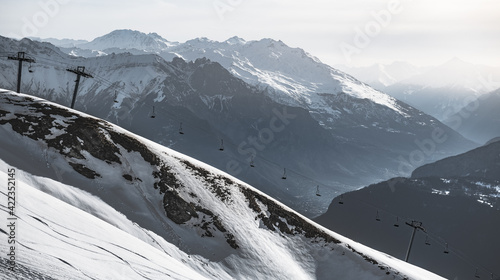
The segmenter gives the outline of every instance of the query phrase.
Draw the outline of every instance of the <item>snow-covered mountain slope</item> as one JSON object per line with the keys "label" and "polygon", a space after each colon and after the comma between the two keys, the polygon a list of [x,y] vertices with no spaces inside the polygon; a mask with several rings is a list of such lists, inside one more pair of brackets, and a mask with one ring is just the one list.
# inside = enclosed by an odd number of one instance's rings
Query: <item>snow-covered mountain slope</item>
{"label": "snow-covered mountain slope", "polygon": [[[259,41],[246,41],[242,38],[234,37],[222,42],[213,41],[206,38],[198,38],[182,43],[175,43],[159,45],[142,39],[151,36],[136,31],[126,30],[119,30],[98,38],[88,44],[80,45],[78,48],[105,51],[109,48],[118,48],[124,51],[134,50],[144,50],[158,54],[167,60],[177,57],[193,61],[201,57],[205,57],[220,64],[236,76],[253,85],[258,85],[264,88],[268,87],[274,90],[271,96],[274,100],[288,105],[301,106],[316,111],[336,116],[339,112],[331,111],[324,100],[324,93],[335,95],[342,92],[360,99],[368,99],[375,103],[383,105],[404,114],[393,98],[368,86],[363,84],[350,76],[322,63],[316,58],[299,48],[291,48],[282,42],[271,39],[263,39]],[[145,44],[137,46],[130,44],[128,38],[139,36]],[[103,39],[106,43],[100,43]],[[118,38],[113,40],[109,37]]]}
{"label": "snow-covered mountain slope", "polygon": [[[5,182],[15,182],[16,194],[15,215],[10,215],[7,192],[2,189],[0,217],[5,221],[9,218],[15,218],[12,229],[2,224],[0,249],[3,253],[0,268],[1,279],[194,279],[210,279],[197,272],[186,263],[187,255],[154,234],[141,228],[97,198],[85,192],[49,179],[33,176],[7,164],[0,159],[0,181]],[[13,251],[15,259],[7,255],[9,263],[4,255]],[[146,242],[131,234],[140,235]],[[10,245],[15,246],[15,250],[11,250]],[[198,259],[198,265],[202,267],[202,263]],[[9,244],[7,240],[15,240]]]}
{"label": "snow-covered mountain slope", "polygon": [[[50,253],[50,257],[43,255],[34,259],[40,262],[28,263],[26,258],[20,257],[23,270],[36,275],[49,274],[48,269],[36,264],[62,266],[61,273],[76,269],[75,275],[99,273],[81,265],[94,263],[99,258],[99,266],[111,270],[101,273],[109,275],[119,275],[124,271],[135,274],[139,279],[151,279],[152,275],[167,273],[175,279],[196,278],[198,274],[213,279],[388,279],[443,279],[438,276],[366,247],[333,232],[326,230],[254,188],[212,167],[126,131],[107,122],[34,97],[3,91],[0,97],[0,157],[11,167],[77,187],[78,191],[46,179],[38,178],[19,172],[19,186],[27,185],[17,196],[20,226],[33,227],[34,233],[25,241],[19,226],[20,253]],[[193,269],[169,266],[157,267],[158,263],[169,259],[169,255]],[[98,222],[92,217],[56,200],[60,199],[103,220]],[[132,228],[129,233],[157,249],[152,249],[121,231]],[[38,188],[52,196],[41,195],[30,187],[44,181]],[[104,203],[125,215],[129,221],[110,210]],[[157,235],[180,249],[182,253],[159,239]],[[105,221],[123,230],[110,230]],[[151,239],[144,238],[149,230],[155,234]],[[80,190],[87,191],[100,199],[92,198]],[[56,275],[55,279],[65,279],[66,274]],[[68,255],[69,250],[74,254],[75,250],[82,255]],[[6,182],[4,170],[0,177]],[[5,214],[5,200],[1,200]]]}
{"label": "snow-covered mountain slope", "polygon": [[[0,37],[1,47],[12,52],[23,48],[38,61],[32,65],[32,74],[25,67],[21,90],[64,105],[71,104],[75,75],[65,70],[83,66],[94,78],[81,78],[75,108],[95,116],[106,119],[151,140],[170,147],[224,170],[311,217],[323,213],[333,198],[343,192],[392,177],[409,175],[412,170],[422,164],[470,149],[475,145],[433,118],[397,100],[386,99],[390,106],[359,97],[366,93],[387,97],[348,77],[358,97],[344,89],[337,93],[310,93],[323,103],[313,111],[308,105],[291,106],[272,99],[277,90],[262,90],[239,79],[218,63],[205,59],[186,61],[177,57],[169,62],[154,54],[135,55],[124,53],[88,58],[70,56],[51,46],[28,40],[16,41]],[[1,59],[0,84],[13,90],[16,81],[15,62]],[[433,136],[434,130],[446,134],[446,141],[438,143],[422,156],[413,157],[422,148],[417,144]],[[283,45],[281,48],[289,54],[290,59],[311,61],[310,69],[317,67],[322,74],[331,71],[319,64],[314,65],[312,58],[300,56],[302,50],[290,49]],[[305,78],[315,79],[310,73],[296,68],[297,75],[304,71]],[[281,178],[286,167],[290,180],[285,182]],[[264,55],[272,49],[264,45],[259,47]],[[321,197],[315,196],[318,184],[323,192]],[[223,153],[218,150],[222,139],[225,146]],[[186,134],[178,134],[181,124]],[[150,119],[154,106],[156,118]]]}
{"label": "snow-covered mountain slope", "polygon": [[[377,64],[372,66],[355,68],[338,65],[341,72],[321,62],[310,54],[299,48],[290,48],[282,42],[271,39],[264,39],[257,41],[246,41],[242,38],[234,37],[222,42],[213,41],[206,38],[197,38],[184,43],[170,42],[155,34],[147,34],[130,30],[116,30],[89,43],[70,49],[63,49],[66,53],[88,57],[112,53],[129,52],[134,54],[155,53],[170,61],[174,57],[181,57],[186,60],[193,60],[202,57],[218,62],[232,73],[250,84],[272,89],[270,96],[275,100],[284,104],[300,106],[317,113],[330,115],[330,118],[317,118],[326,127],[332,127],[332,119],[342,118],[342,111],[331,110],[324,100],[327,96],[341,92],[360,98],[367,98],[373,102],[399,110],[392,97],[407,103],[441,120],[450,114],[456,112],[468,102],[471,95],[479,95],[500,87],[500,72],[498,68],[471,64],[455,58],[441,65],[433,67],[419,67],[403,62],[397,62],[387,65]],[[439,95],[438,100],[432,99],[435,95]],[[357,79],[370,85],[366,86]]]}

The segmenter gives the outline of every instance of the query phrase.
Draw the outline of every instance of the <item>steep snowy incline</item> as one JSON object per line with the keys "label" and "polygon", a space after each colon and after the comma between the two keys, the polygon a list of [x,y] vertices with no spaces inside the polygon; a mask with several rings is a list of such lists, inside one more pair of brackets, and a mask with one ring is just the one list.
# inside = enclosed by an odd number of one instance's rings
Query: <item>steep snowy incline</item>
{"label": "steep snowy incline", "polygon": [[[184,260],[178,260],[171,256],[183,254],[174,247],[162,241],[164,248],[157,248],[94,216],[98,214],[113,218],[112,222],[117,224],[122,223],[122,227],[142,234],[151,241],[154,234],[138,227],[100,200],[74,188],[52,180],[35,177],[7,164],[0,159],[0,182],[7,182],[9,178],[14,178],[16,183],[15,227],[11,229],[2,224],[1,233],[0,252],[11,252],[10,245],[15,247],[15,260],[6,263],[5,254],[1,258],[0,274],[10,279],[160,279],[209,279],[194,271]],[[7,205],[7,193],[2,189],[0,197],[0,215],[3,221],[7,221],[7,217],[11,217]],[[92,215],[52,196],[75,195],[64,197],[73,203],[88,206],[87,211],[92,210],[99,212]],[[53,193],[49,195],[36,188],[49,188]],[[12,236],[16,243],[7,243],[7,237]],[[85,202],[92,202],[92,205],[85,205]],[[14,267],[14,273],[8,268]],[[161,237],[154,241],[161,241]],[[170,254],[166,250],[171,250]]]}
{"label": "steep snowy incline", "polygon": [[[366,247],[317,225],[289,208],[250,186],[212,167],[126,131],[112,124],[40,99],[10,92],[2,92],[0,99],[0,157],[12,166],[40,176],[49,177],[91,193],[145,229],[153,232],[191,256],[188,260],[179,252],[172,256],[206,277],[217,279],[231,278],[242,279],[394,279],[443,279],[431,273]],[[75,221],[59,220],[68,217],[52,210],[49,206],[57,204],[44,196],[19,192],[20,214],[27,208],[23,220],[46,232],[31,236],[32,242],[42,252],[44,242],[59,242],[54,256],[60,261],[54,265],[71,266],[76,259],[63,252],[68,243],[51,240],[45,233],[62,240],[76,236],[79,228]],[[105,268],[125,267],[126,262],[146,265],[143,275],[164,271],[147,262],[152,256],[134,248],[136,241],[129,241],[131,248],[113,239],[113,243],[123,247],[111,246],[109,242],[97,239],[93,250],[85,250],[90,244],[72,240],[67,242],[82,247],[82,257],[91,256],[93,251],[102,252],[110,264]],[[35,216],[39,221],[30,217],[37,208],[38,198],[44,206],[39,206],[47,215]],[[73,199],[65,199],[75,206],[94,213]],[[131,234],[143,240],[144,236],[134,227]],[[129,222],[123,221],[114,226],[126,229]],[[163,241],[158,243],[155,248],[167,248]],[[23,205],[23,196],[30,198],[28,203]],[[141,261],[128,259],[135,254]],[[166,252],[176,252],[175,248],[170,248]],[[179,275],[188,278],[195,274]],[[207,265],[199,267],[203,259]],[[166,272],[173,275],[178,270]]]}

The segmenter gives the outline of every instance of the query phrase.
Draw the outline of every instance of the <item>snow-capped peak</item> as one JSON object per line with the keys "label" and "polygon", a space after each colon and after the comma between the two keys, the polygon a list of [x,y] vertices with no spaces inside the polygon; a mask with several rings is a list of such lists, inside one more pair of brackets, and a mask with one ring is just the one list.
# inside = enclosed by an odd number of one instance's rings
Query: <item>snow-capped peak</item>
{"label": "snow-capped peak", "polygon": [[333,112],[326,104],[325,95],[347,94],[355,98],[367,99],[374,103],[387,107],[405,116],[404,110],[397,103],[395,99],[364,84],[350,76],[323,63],[317,58],[299,48],[291,48],[282,41],[269,38],[253,41],[247,41],[236,36],[222,42],[214,41],[204,37],[189,40],[184,43],[170,43],[156,34],[145,34],[137,31],[125,30],[116,30],[79,47],[102,50],[107,48],[134,49],[157,53],[168,60],[177,57],[194,61],[202,56],[219,63],[233,74],[250,84],[263,88],[272,88],[268,92],[271,98],[283,104],[303,107],[309,110],[325,112],[331,111],[331,118],[339,118],[338,113]]}
{"label": "snow-capped peak", "polygon": [[152,52],[158,52],[178,44],[175,42],[170,42],[160,36],[156,33],[151,33],[147,34],[137,31],[123,29],[125,30],[116,30],[103,36],[99,37],[88,43],[79,45],[79,48],[103,51],[104,50],[113,48],[134,49]]}
{"label": "snow-capped peak", "polygon": [[244,39],[237,36],[234,36],[230,38],[225,41],[225,43],[229,44],[230,45],[243,45],[247,42]]}

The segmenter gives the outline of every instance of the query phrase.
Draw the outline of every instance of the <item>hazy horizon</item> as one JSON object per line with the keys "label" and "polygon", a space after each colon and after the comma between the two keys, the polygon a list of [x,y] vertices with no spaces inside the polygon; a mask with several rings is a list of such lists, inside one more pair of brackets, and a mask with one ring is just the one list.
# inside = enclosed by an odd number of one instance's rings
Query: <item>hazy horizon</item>
{"label": "hazy horizon", "polygon": [[397,61],[404,61],[419,66],[440,65],[455,57],[477,65],[500,66],[500,16],[500,2],[489,0],[442,0],[437,3],[429,0],[345,0],[332,3],[325,0],[301,1],[265,0],[213,0],[209,1],[195,0],[186,1],[149,0],[139,3],[132,1],[117,1],[43,0],[36,2],[25,0],[5,0],[0,35],[18,39],[25,37],[82,39],[90,41],[117,29],[129,29],[149,33],[155,32],[167,40],[181,42],[200,37],[204,37],[221,42],[236,35],[248,41],[266,38],[281,40],[291,47],[299,47],[310,53],[328,65],[367,66],[377,63],[387,64]]}

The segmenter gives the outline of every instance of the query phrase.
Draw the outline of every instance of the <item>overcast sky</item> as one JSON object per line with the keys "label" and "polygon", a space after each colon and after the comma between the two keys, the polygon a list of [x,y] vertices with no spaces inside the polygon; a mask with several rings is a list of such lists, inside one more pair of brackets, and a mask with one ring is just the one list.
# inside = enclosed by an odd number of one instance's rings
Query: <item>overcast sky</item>
{"label": "overcast sky", "polygon": [[143,0],[139,1],[125,0],[2,0],[2,15],[0,19],[0,35],[11,37],[69,38],[91,40],[117,29],[132,29],[147,33],[155,32],[168,40],[181,42],[198,37],[206,37],[213,40],[223,41],[236,35],[248,41],[266,38],[281,40],[290,46],[302,48],[330,65],[345,64],[355,66],[369,65],[376,62],[387,63],[395,61],[406,61],[418,65],[438,65],[454,57],[477,64],[500,66],[500,1],[496,0],[292,0]]}

